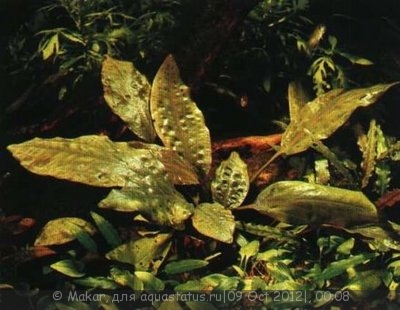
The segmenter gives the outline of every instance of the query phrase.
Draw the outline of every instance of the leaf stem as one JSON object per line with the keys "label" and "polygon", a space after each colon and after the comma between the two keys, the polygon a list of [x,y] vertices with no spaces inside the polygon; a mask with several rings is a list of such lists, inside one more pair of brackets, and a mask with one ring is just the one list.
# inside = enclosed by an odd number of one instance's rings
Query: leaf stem
{"label": "leaf stem", "polygon": [[282,155],[282,153],[278,151],[263,165],[261,167],[251,178],[250,181],[250,183],[253,183],[261,173],[262,172],[277,158],[281,155]]}

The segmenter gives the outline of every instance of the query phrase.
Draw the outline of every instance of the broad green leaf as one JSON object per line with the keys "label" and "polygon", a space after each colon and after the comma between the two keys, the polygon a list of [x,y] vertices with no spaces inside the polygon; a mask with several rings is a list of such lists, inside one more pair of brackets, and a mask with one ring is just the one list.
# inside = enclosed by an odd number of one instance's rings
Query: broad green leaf
{"label": "broad green leaf", "polygon": [[92,288],[105,289],[114,289],[118,288],[117,284],[113,281],[107,278],[103,277],[86,277],[88,278],[78,279],[73,281],[75,284],[83,286]]}
{"label": "broad green leaf", "polygon": [[316,275],[315,279],[316,281],[323,280],[328,280],[339,275],[343,273],[348,269],[367,262],[372,259],[378,256],[378,253],[365,253],[359,254],[342,260],[333,262],[328,265],[321,273]]}
{"label": "broad green leaf", "polygon": [[35,246],[57,245],[66,243],[77,239],[77,233],[83,231],[89,235],[93,235],[97,230],[88,222],[79,218],[69,217],[65,217],[49,221],[42,229],[35,241]]}
{"label": "broad green leaf", "polygon": [[226,243],[232,243],[235,224],[234,218],[230,210],[226,210],[223,206],[218,203],[200,203],[195,209],[192,219],[193,225],[197,231],[206,236]]}
{"label": "broad green leaf", "polygon": [[91,215],[96,224],[96,225],[101,233],[104,237],[109,245],[113,248],[117,247],[118,246],[122,243],[121,239],[118,234],[118,233],[115,229],[105,218],[94,212],[90,212]]}
{"label": "broad green leaf", "polygon": [[177,274],[190,271],[204,267],[208,265],[209,263],[208,261],[196,259],[182,259],[184,260],[174,261],[169,263],[165,266],[164,271],[168,274]]}
{"label": "broad green leaf", "polygon": [[121,286],[130,287],[132,290],[137,291],[143,290],[144,286],[142,281],[135,275],[127,270],[121,270],[115,267],[114,267],[110,269],[110,274],[113,280]]}
{"label": "broad green leaf", "polygon": [[178,67],[172,55],[169,55],[159,69],[154,79],[151,91],[151,95],[150,106],[156,132],[166,147],[178,152],[178,154],[191,163],[205,176],[211,167],[211,146],[210,135],[205,123],[203,115],[192,100],[191,101],[189,88],[182,83]]}
{"label": "broad green leaf", "polygon": [[106,57],[102,65],[102,81],[104,89],[104,97],[106,101],[115,114],[119,116],[137,136],[147,141],[153,141],[155,138],[155,132],[152,123],[149,107],[149,103],[151,87],[146,77],[137,70],[131,62],[121,61]]}
{"label": "broad green leaf", "polygon": [[86,274],[81,272],[82,266],[80,266],[74,261],[70,259],[66,259],[61,261],[54,263],[50,265],[51,268],[61,273],[70,277],[79,278],[77,277],[82,277]]}
{"label": "broad green leaf", "polygon": [[14,157],[20,161],[21,165],[30,171],[40,175],[52,176],[58,178],[83,183],[94,186],[110,187],[119,186],[124,186],[131,181],[139,182],[149,173],[161,177],[166,173],[165,168],[160,162],[161,158],[165,162],[172,158],[169,166],[173,180],[180,184],[187,182],[186,173],[179,175],[180,170],[176,169],[176,161],[171,154],[167,155],[162,151],[156,151],[149,149],[139,149],[129,142],[114,142],[105,136],[90,135],[92,136],[83,136],[73,139],[59,138],[47,139],[36,138],[29,141],[8,146]]}
{"label": "broad green leaf", "polygon": [[136,271],[148,271],[156,273],[161,264],[164,260],[171,246],[171,234],[166,233],[160,234],[150,237],[145,237],[123,244],[106,254],[107,259],[129,264],[134,265]]}
{"label": "broad green leaf", "polygon": [[249,189],[249,178],[246,163],[242,161],[238,153],[232,152],[227,160],[221,162],[215,173],[215,177],[211,184],[211,189],[214,202],[215,201],[230,209],[240,206],[247,194]]}
{"label": "broad green leaf", "polygon": [[376,208],[362,192],[309,183],[298,181],[280,181],[269,186],[260,193],[257,198],[256,203],[252,208],[275,219],[286,223],[295,225],[308,224],[329,224],[337,226],[346,226],[364,223],[378,222],[378,216]]}
{"label": "broad green leaf", "polygon": [[192,214],[194,209],[192,204],[186,201],[184,197],[178,192],[168,180],[155,177],[149,175],[140,181],[142,182],[131,185],[120,190],[113,189],[108,196],[99,203],[99,208],[115,209],[113,210],[128,212],[138,211],[146,218],[160,225],[165,225],[180,229],[184,229],[184,223]]}

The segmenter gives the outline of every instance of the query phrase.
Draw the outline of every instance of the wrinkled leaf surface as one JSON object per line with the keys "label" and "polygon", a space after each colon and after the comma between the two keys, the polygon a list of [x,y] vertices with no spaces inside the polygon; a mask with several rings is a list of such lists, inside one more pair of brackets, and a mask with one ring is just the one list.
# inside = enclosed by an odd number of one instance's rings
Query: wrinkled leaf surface
{"label": "wrinkled leaf surface", "polygon": [[131,185],[120,190],[115,189],[111,191],[109,195],[99,203],[99,207],[117,210],[117,211],[130,212],[138,211],[148,219],[160,225],[167,225],[179,229],[183,228],[183,222],[193,214],[193,205],[187,202],[185,198],[166,180],[148,175],[139,182]]}
{"label": "wrinkled leaf surface", "polygon": [[[119,186],[125,186],[129,181],[140,180],[149,173],[156,174],[165,174],[164,167],[160,168],[160,161],[168,162],[168,167],[172,175],[171,179],[179,184],[192,184],[195,179],[189,168],[185,173],[182,161],[176,159],[173,153],[166,152],[162,149],[155,150],[149,149],[140,149],[133,147],[136,145],[128,142],[114,142],[105,136],[89,135],[91,136],[83,136],[73,139],[58,138],[46,139],[37,138],[18,144],[8,146],[14,157],[19,160],[22,166],[34,173],[82,183],[94,186],[110,187]],[[178,174],[183,171],[182,175]]]}
{"label": "wrinkled leaf surface", "polygon": [[195,209],[192,219],[193,225],[197,231],[204,235],[217,240],[227,243],[232,243],[233,239],[233,234],[235,226],[234,218],[230,210],[225,209],[223,206],[218,203],[200,203]]}
{"label": "wrinkled leaf surface", "polygon": [[219,167],[217,168],[214,180],[212,182],[211,187],[213,199],[217,202],[228,208],[235,208],[241,205],[247,195],[249,188],[249,178],[246,163],[242,161],[238,153],[232,152],[229,158],[221,163]]}
{"label": "wrinkled leaf surface", "polygon": [[203,115],[192,100],[191,101],[189,88],[182,83],[178,67],[173,57],[169,55],[159,69],[156,75],[152,86],[150,103],[152,116],[154,119],[155,130],[165,146],[175,151],[201,171],[205,176],[208,172],[211,165],[211,146],[210,135],[205,123]]}

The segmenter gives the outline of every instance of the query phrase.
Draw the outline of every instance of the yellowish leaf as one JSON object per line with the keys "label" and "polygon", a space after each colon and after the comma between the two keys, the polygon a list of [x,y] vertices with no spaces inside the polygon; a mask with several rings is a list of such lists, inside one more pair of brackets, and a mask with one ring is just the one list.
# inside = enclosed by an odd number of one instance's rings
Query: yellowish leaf
{"label": "yellowish leaf", "polygon": [[170,54],[165,60],[159,69],[153,82],[151,93],[151,113],[154,120],[155,130],[165,146],[177,152],[181,156],[195,166],[203,175],[207,174],[211,166],[211,146],[210,135],[205,123],[203,115],[194,102],[190,99],[190,89],[181,81],[179,69],[174,59]]}
{"label": "yellowish leaf", "polygon": [[155,138],[155,132],[152,123],[150,112],[149,103],[151,87],[146,77],[137,70],[131,62],[121,61],[108,57],[103,61],[102,68],[102,81],[104,89],[104,97],[107,103],[116,115],[117,114],[122,119],[135,134],[144,140],[152,142]]}

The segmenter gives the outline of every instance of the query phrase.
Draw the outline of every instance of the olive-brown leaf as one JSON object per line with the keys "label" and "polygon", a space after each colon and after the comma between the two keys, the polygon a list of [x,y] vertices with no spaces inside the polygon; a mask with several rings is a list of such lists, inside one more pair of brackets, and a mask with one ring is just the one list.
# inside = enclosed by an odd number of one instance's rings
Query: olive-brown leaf
{"label": "olive-brown leaf", "polygon": [[8,146],[14,157],[19,160],[22,166],[34,173],[82,183],[94,186],[109,187],[124,186],[132,181],[140,180],[150,173],[166,174],[165,169],[160,160],[167,162],[172,175],[171,179],[179,184],[191,184],[195,182],[194,172],[189,169],[185,170],[185,165],[171,153],[163,150],[155,151],[148,149],[139,149],[134,147],[128,142],[113,142],[105,136],[83,136],[73,139],[57,138],[47,139],[37,138],[18,144]]}
{"label": "olive-brown leaf", "polygon": [[282,137],[281,147],[278,154],[292,155],[307,150],[313,143],[314,139],[320,140],[328,138],[332,134],[346,122],[354,111],[360,107],[365,107],[374,103],[389,89],[399,82],[388,84],[380,84],[365,88],[362,88],[346,91],[342,89],[336,89],[323,94],[307,104],[297,112],[300,116],[291,121],[289,125],[286,129]]}
{"label": "olive-brown leaf", "polygon": [[66,243],[75,240],[80,231],[82,231],[88,234],[93,235],[96,231],[93,225],[83,219],[71,217],[65,217],[49,221],[42,229],[35,241],[35,246],[58,245]]}
{"label": "olive-brown leaf", "polygon": [[232,152],[229,158],[221,163],[219,167],[217,168],[215,177],[211,185],[213,200],[228,208],[235,208],[241,205],[247,195],[249,188],[249,178],[246,163],[242,161],[238,153]]}
{"label": "olive-brown leaf", "polygon": [[211,164],[211,144],[209,131],[205,124],[203,115],[192,100],[191,101],[189,88],[183,84],[178,67],[173,57],[169,55],[159,69],[153,82],[151,94],[150,106],[156,132],[166,147],[178,152],[178,154],[191,163],[204,175],[208,174]]}
{"label": "olive-brown leaf", "polygon": [[173,184],[180,185],[185,185],[198,184],[199,182],[198,176],[195,169],[193,165],[183,158],[178,155],[178,153],[165,147],[154,144],[143,143],[138,141],[134,141],[129,143],[133,148],[147,149],[151,150],[154,155],[156,155],[159,160],[164,166],[168,173],[169,179]]}
{"label": "olive-brown leaf", "polygon": [[298,81],[293,81],[289,83],[288,88],[288,98],[289,108],[290,120],[292,121],[300,119],[301,117],[300,111],[304,107],[307,102],[309,102],[309,97],[305,90],[300,81],[296,80]]}
{"label": "olive-brown leaf", "polygon": [[167,233],[154,235],[156,236],[145,237],[123,244],[106,254],[107,259],[129,264],[134,265],[136,271],[148,271],[156,273],[162,262],[164,261],[171,246],[171,234]]}
{"label": "olive-brown leaf", "polygon": [[361,189],[367,186],[375,167],[377,156],[377,130],[379,129],[374,118],[370,123],[370,127],[368,131],[367,135],[363,134],[360,135],[357,142],[361,150],[363,159],[361,163],[361,167],[363,172],[363,177],[361,183]]}
{"label": "olive-brown leaf", "polygon": [[344,227],[364,223],[375,223],[379,221],[376,207],[368,199],[362,192],[315,184],[308,183],[300,181],[280,181],[269,186],[258,195],[255,205],[251,205],[252,208],[275,219],[286,223],[295,225],[312,224],[329,224]]}
{"label": "olive-brown leaf", "polygon": [[112,209],[119,211],[130,212],[138,211],[148,219],[160,225],[165,225],[180,229],[184,229],[184,221],[192,215],[193,211],[193,205],[186,201],[184,197],[174,188],[172,184],[165,180],[149,175],[142,179],[142,181],[123,188],[122,190],[113,189],[108,196],[99,203],[99,207],[103,208]]}
{"label": "olive-brown leaf", "polygon": [[149,103],[151,87],[146,77],[137,70],[131,62],[116,60],[110,57],[106,57],[102,65],[102,80],[104,91],[104,98],[114,113],[118,115],[136,135],[146,141],[153,141],[155,138],[155,133],[150,113]]}
{"label": "olive-brown leaf", "polygon": [[218,203],[200,203],[196,208],[192,218],[193,225],[197,231],[204,235],[217,240],[227,243],[233,243],[233,235],[235,227],[235,223],[234,218],[230,210],[225,209],[223,206]]}

